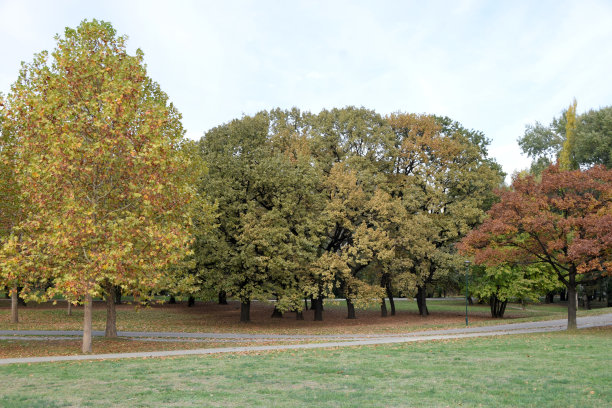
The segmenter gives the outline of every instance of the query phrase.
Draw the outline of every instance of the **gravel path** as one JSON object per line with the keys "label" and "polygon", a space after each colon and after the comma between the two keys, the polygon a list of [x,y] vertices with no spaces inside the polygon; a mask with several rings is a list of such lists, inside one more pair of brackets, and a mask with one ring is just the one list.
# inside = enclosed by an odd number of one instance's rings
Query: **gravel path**
{"label": "gravel path", "polygon": [[[342,335],[277,335],[234,333],[190,333],[168,332],[118,332],[118,336],[139,339],[164,339],[168,341],[178,341],[175,339],[225,339],[245,341],[254,339],[261,340],[333,340],[319,343],[258,346],[212,348],[150,352],[37,357],[0,359],[0,365],[26,363],[134,358],[161,357],[243,352],[322,348],[399,343],[433,340],[545,332],[566,330],[567,320],[551,320],[536,322],[501,324],[501,325],[413,332],[400,334]],[[80,331],[13,331],[1,330],[0,334],[1,338],[17,339],[32,338],[26,336],[40,336],[51,338],[81,335]],[[607,326],[612,326],[612,314],[577,318],[578,328]],[[103,335],[103,332],[95,332],[95,335]]]}

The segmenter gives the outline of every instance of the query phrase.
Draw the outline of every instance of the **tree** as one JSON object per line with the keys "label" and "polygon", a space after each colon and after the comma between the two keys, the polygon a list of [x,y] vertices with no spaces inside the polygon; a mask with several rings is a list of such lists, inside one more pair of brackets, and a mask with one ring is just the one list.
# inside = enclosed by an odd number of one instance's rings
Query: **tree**
{"label": "tree", "polygon": [[320,182],[316,190],[324,195],[324,208],[320,213],[314,214],[315,222],[321,232],[317,260],[311,269],[312,291],[315,320],[322,320],[322,301],[324,297],[339,295],[346,299],[348,318],[355,318],[355,308],[381,297],[380,284],[369,279],[371,270],[375,261],[375,252],[382,250],[382,246],[376,241],[384,236],[372,220],[373,197],[380,183],[384,181],[390,164],[388,153],[392,147],[393,132],[382,116],[373,111],[363,108],[347,107],[341,109],[323,110],[313,120],[310,132],[315,166],[319,172]]}
{"label": "tree", "polygon": [[545,268],[550,268],[546,265],[523,265],[515,264],[503,264],[495,267],[475,266],[471,268],[470,281],[470,292],[481,299],[488,299],[492,318],[503,318],[507,303],[511,299],[531,300],[538,301],[539,296],[557,288],[559,284],[554,275],[547,270],[541,270]]}
{"label": "tree", "polygon": [[384,187],[391,196],[400,200],[405,213],[404,220],[412,220],[402,225],[394,225],[390,234],[410,235],[411,239],[396,247],[396,259],[407,258],[411,266],[396,276],[402,283],[404,291],[413,293],[416,288],[419,313],[425,316],[429,314],[426,304],[427,286],[444,278],[462,266],[463,259],[456,253],[453,245],[482,220],[485,209],[491,201],[491,190],[502,182],[500,167],[485,156],[488,142],[480,132],[469,131],[447,118],[439,118],[429,115],[395,114],[387,118],[396,135],[395,148],[392,152],[393,168]]}
{"label": "tree", "polygon": [[586,170],[561,171],[558,166],[551,166],[542,175],[541,183],[532,176],[514,179],[511,190],[499,192],[500,202],[494,205],[488,213],[488,217],[480,227],[474,230],[461,242],[462,252],[474,254],[476,263],[494,266],[506,264],[545,265],[544,271],[551,270],[568,291],[568,329],[576,328],[576,311],[577,305],[576,290],[581,274],[594,273],[600,276],[611,273],[612,260],[612,170],[607,170],[601,165]]}
{"label": "tree", "polygon": [[575,150],[575,158],[582,166],[603,165],[608,168],[612,168],[612,106],[608,106],[597,110],[591,110],[579,116],[577,122]]}
{"label": "tree", "polygon": [[[576,115],[575,104],[571,104],[568,110],[563,110],[560,116],[553,118],[552,122],[547,126],[537,122],[533,125],[527,125],[524,135],[517,140],[522,152],[533,159],[531,166],[531,173],[538,175],[551,164],[556,163],[564,149],[567,160],[573,161],[573,168],[602,164],[609,168],[612,167],[612,107],[606,107],[589,111],[580,115]],[[568,128],[571,141],[566,137]],[[568,124],[568,117],[572,119]]]}
{"label": "tree", "polygon": [[115,286],[119,285],[141,295],[151,292],[168,266],[184,258],[190,245],[188,207],[194,198],[191,161],[181,148],[184,133],[179,114],[157,84],[147,77],[141,50],[133,56],[127,54],[125,37],[118,37],[110,23],[94,21],[81,23],[77,29],[66,29],[64,37],[57,36],[51,63],[47,52],[38,53],[31,64],[23,64],[19,77],[8,96],[5,111],[6,122],[17,137],[16,179],[23,196],[34,208],[22,224],[28,261],[34,269],[43,271],[54,280],[54,290],[71,299],[83,298],[85,306],[82,352],[91,352],[91,328],[92,296],[103,293],[107,299],[107,336],[116,335],[113,295]]}
{"label": "tree", "polygon": [[317,231],[310,221],[311,215],[321,210],[313,184],[317,182],[315,169],[311,164],[310,150],[302,130],[302,114],[296,109],[289,111],[261,112],[252,117],[247,116],[211,130],[200,141],[201,154],[209,166],[209,173],[202,181],[202,188],[210,199],[215,200],[218,210],[218,227],[211,233],[200,237],[197,255],[201,280],[214,293],[224,292],[241,300],[241,322],[250,321],[250,302],[255,299],[266,300],[278,298],[277,307],[280,312],[291,310],[301,311],[305,294],[304,275],[314,256],[318,241]]}
{"label": "tree", "polygon": [[574,156],[575,156],[574,152],[576,128],[576,107],[577,103],[575,98],[566,112],[565,137],[561,151],[559,153],[559,165],[562,170],[574,170],[579,168],[579,166]]}

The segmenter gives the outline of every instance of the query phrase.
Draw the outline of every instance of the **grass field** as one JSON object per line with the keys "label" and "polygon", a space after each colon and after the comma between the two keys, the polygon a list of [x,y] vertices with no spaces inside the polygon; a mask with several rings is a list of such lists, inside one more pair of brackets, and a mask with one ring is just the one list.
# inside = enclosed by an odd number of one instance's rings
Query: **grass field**
{"label": "grass field", "polygon": [[67,406],[106,407],[138,407],[161,406],[190,407],[380,407],[384,406],[401,407],[517,407],[612,407],[612,328],[552,333],[335,349],[273,352],[216,356],[16,365],[0,367],[3,385],[0,389],[0,407],[63,407]]}

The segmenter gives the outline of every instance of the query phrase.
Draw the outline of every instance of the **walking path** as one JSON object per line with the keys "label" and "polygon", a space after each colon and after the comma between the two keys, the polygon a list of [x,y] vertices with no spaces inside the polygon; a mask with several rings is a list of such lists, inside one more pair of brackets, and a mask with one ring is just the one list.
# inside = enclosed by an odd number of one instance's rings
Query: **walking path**
{"label": "walking path", "polygon": [[[145,338],[166,341],[177,341],[177,339],[204,339],[245,341],[252,340],[334,340],[317,343],[213,348],[149,352],[38,357],[0,359],[0,365],[26,363],[134,358],[161,357],[243,352],[322,348],[369,345],[413,342],[420,341],[503,335],[558,331],[565,330],[567,326],[567,320],[550,320],[536,322],[501,324],[501,325],[438,330],[422,331],[398,334],[334,335],[279,335],[236,333],[191,333],[169,332],[117,332],[120,337],[139,339]],[[0,330],[0,339],[33,339],[26,336],[43,336],[47,339],[62,336],[75,336],[83,334],[78,331],[20,331]],[[612,313],[602,315],[577,318],[578,328],[612,326]],[[95,332],[94,335],[103,336],[104,332]]]}

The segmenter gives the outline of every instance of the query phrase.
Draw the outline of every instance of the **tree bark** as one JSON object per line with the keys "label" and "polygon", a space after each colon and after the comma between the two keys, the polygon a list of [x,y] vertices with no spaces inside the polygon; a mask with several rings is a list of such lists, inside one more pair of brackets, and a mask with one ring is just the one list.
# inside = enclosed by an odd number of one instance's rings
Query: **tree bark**
{"label": "tree bark", "polygon": [[426,292],[425,287],[419,286],[418,285],[417,298],[417,303],[419,311],[420,316],[428,316],[429,314],[428,309],[426,303]]}
{"label": "tree bark", "polygon": [[354,304],[352,303],[351,299],[347,298],[346,300],[347,308],[347,319],[356,319]]}
{"label": "tree bark", "polygon": [[82,353],[92,353],[92,307],[93,309],[92,300],[92,295],[88,293],[85,297],[84,306],[83,336],[82,343]]}
{"label": "tree bark", "polygon": [[68,316],[72,316],[72,302],[69,300],[67,300],[67,314]]}
{"label": "tree bark", "polygon": [[386,293],[389,300],[391,312],[391,316],[395,316],[396,312],[394,300],[393,294],[391,286],[391,282],[388,280],[386,284]]}
{"label": "tree bark", "polygon": [[496,295],[492,295],[490,298],[490,302],[491,316],[494,318],[503,318],[507,304],[507,300],[503,301],[500,300]]}
{"label": "tree bark", "polygon": [[301,311],[296,311],[296,320],[304,320],[303,312]]}
{"label": "tree bark", "polygon": [[569,281],[567,286],[568,298],[568,319],[567,330],[572,330],[577,328],[576,320],[577,302],[576,279],[576,271],[572,269],[569,274]]}
{"label": "tree bark", "polygon": [[304,310],[307,310],[305,311],[309,310],[308,306],[308,302],[306,298],[304,298]]}
{"label": "tree bark", "polygon": [[174,295],[170,295],[170,297],[168,301],[168,304],[176,304],[176,299]]}
{"label": "tree bark", "polygon": [[550,304],[554,303],[554,300],[555,292],[549,292],[548,294],[547,292],[545,299],[545,303]]}
{"label": "tree bark", "polygon": [[250,300],[243,300],[241,303],[241,308],[240,321],[243,322],[250,322]]}
{"label": "tree bark", "polygon": [[321,297],[317,298],[314,298],[312,302],[311,309],[314,309],[314,321],[323,321],[323,309],[322,305],[323,301]]}
{"label": "tree bark", "polygon": [[612,307],[612,279],[608,277],[606,293],[607,301],[607,307]]}
{"label": "tree bark", "polygon": [[115,299],[115,304],[117,305],[122,304],[122,289],[120,285],[116,285],[115,287],[114,285]]}
{"label": "tree bark", "polygon": [[387,317],[387,310],[385,298],[383,297],[381,300],[381,317]]}
{"label": "tree bark", "polygon": [[18,289],[16,286],[13,291],[11,293],[11,318],[10,322],[13,323],[17,323],[19,322],[18,313]]}
{"label": "tree bark", "polygon": [[189,296],[188,301],[188,307],[193,307],[195,303],[195,298],[193,296]]}
{"label": "tree bark", "polygon": [[218,304],[221,305],[226,305],[228,304],[227,299],[227,295],[225,291],[221,290],[218,295]]}
{"label": "tree bark", "polygon": [[110,338],[117,338],[116,319],[115,296],[115,287],[109,284],[105,286],[106,296],[106,303],[107,309],[106,320],[105,337]]}

